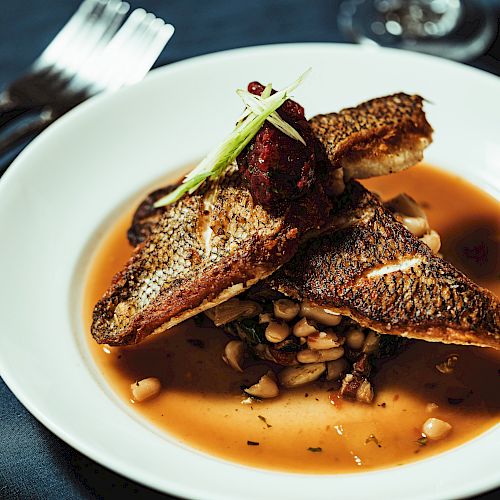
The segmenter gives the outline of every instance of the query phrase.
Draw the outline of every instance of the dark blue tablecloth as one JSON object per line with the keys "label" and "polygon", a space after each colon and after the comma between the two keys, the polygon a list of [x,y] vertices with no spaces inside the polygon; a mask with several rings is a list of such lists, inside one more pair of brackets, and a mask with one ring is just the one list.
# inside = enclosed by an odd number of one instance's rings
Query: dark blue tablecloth
{"label": "dark blue tablecloth", "polygon": [[[204,0],[129,0],[133,7],[143,7],[175,25],[176,34],[157,62],[157,66],[166,64],[197,55],[238,47],[283,42],[320,41],[345,42],[336,25],[339,0],[316,0],[307,2],[299,0]],[[129,498],[165,499],[170,498],[131,482],[96,464],[68,446],[39,424],[16,399],[2,381],[0,381],[0,499],[44,499]],[[0,0],[0,87],[20,74],[36,57],[75,10],[81,0]],[[498,37],[487,53],[470,62],[475,66],[500,76],[500,41]],[[500,0],[493,0],[496,16],[500,17]],[[500,490],[484,496],[484,499],[500,498]]]}

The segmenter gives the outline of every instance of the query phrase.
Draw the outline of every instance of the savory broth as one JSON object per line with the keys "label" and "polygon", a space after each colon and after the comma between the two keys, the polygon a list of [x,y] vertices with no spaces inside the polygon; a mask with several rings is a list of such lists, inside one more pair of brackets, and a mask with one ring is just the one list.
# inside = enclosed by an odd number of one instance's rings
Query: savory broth
{"label": "savory broth", "polygon": [[[187,444],[211,454],[248,465],[294,472],[323,473],[349,472],[404,464],[452,448],[480,434],[500,421],[500,354],[489,349],[416,342],[398,357],[385,363],[373,379],[377,397],[372,405],[342,401],[329,391],[331,384],[324,382],[285,391],[276,399],[244,404],[240,386],[254,384],[267,369],[263,362],[256,362],[241,374],[234,372],[220,358],[228,337],[218,329],[197,327],[190,319],[185,324],[134,347],[110,348],[97,345],[89,336],[89,345],[96,363],[111,386],[121,397],[156,425]],[[499,225],[499,203],[481,191],[455,176],[429,166],[421,165],[406,172],[365,182],[366,186],[388,198],[404,190],[425,206],[432,227],[441,234],[444,255],[478,283],[500,295]],[[90,271],[84,299],[85,323],[89,328],[93,306],[108,286],[114,273],[126,262],[131,252],[125,237],[130,217],[125,217],[108,234],[100,248]],[[148,376],[159,377],[163,390],[157,398],[141,403],[131,401],[130,384]],[[451,435],[441,441],[418,443],[422,424],[428,417],[438,417],[454,426]],[[447,375],[440,373],[435,366],[452,354],[459,356],[455,370]]]}

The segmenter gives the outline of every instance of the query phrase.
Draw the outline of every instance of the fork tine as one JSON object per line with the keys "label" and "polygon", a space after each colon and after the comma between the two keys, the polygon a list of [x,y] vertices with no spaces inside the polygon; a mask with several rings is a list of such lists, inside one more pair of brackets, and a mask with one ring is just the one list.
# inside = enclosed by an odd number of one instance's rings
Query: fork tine
{"label": "fork tine", "polygon": [[173,26],[169,25],[165,25],[164,21],[151,14],[142,17],[139,24],[132,30],[125,34],[120,44],[120,54],[127,54],[127,57],[118,57],[114,58],[114,64],[110,66],[106,76],[105,85],[107,89],[112,90],[117,89],[125,84],[133,83],[141,79],[151,67],[163,48],[174,32]]}
{"label": "fork tine", "polygon": [[126,83],[128,74],[137,64],[139,60],[143,45],[147,44],[152,40],[153,34],[153,28],[156,18],[154,14],[150,13],[145,16],[140,24],[127,40],[123,48],[123,50],[127,52],[128,56],[126,59],[122,59],[120,65],[116,67],[112,75],[112,80],[109,81],[112,88],[118,88]]}
{"label": "fork tine", "polygon": [[64,49],[68,42],[70,42],[79,31],[81,27],[85,24],[99,3],[99,0],[84,0],[77,10],[73,15],[56,35],[49,45],[45,48],[41,55],[36,59],[33,65],[35,70],[42,70],[52,66],[57,60],[60,54]]}
{"label": "fork tine", "polygon": [[[71,82],[69,84],[69,90],[76,92],[86,90],[94,82],[96,73],[96,66],[101,58],[107,47],[117,31],[130,7],[128,3],[118,1],[114,8],[110,8],[108,13],[105,14],[104,29],[100,28],[100,36],[93,35],[95,43],[88,47],[84,56],[80,57],[78,63],[73,65],[73,70]],[[88,37],[86,37],[84,42],[88,43]],[[69,74],[69,69],[64,73]]]}
{"label": "fork tine", "polygon": [[166,24],[162,19],[157,18],[152,24],[150,28],[150,35],[146,41],[138,52],[135,65],[131,64],[129,72],[125,79],[124,84],[131,84],[140,81],[147,73],[153,65],[167,43],[173,35],[174,31],[174,27],[170,24]]}
{"label": "fork tine", "polygon": [[95,11],[91,17],[93,18],[82,27],[72,41],[60,55],[57,61],[54,65],[54,70],[59,71],[63,77],[68,79],[74,76],[85,64],[93,52],[101,46],[104,46],[117,30],[129,6],[117,0],[105,0],[100,3],[100,10]]}
{"label": "fork tine", "polygon": [[102,55],[99,61],[96,61],[94,68],[92,80],[96,82],[91,91],[93,93],[103,90],[109,87],[110,80],[113,76],[123,64],[124,60],[128,60],[129,56],[129,48],[127,46],[134,33],[139,29],[140,31],[143,22],[147,15],[144,9],[135,9],[120,29],[111,40]]}
{"label": "fork tine", "polygon": [[121,49],[122,53],[127,54],[126,58],[123,57],[117,60],[116,64],[112,67],[112,71],[108,74],[107,88],[111,90],[117,89],[125,83],[128,71],[137,63],[139,47],[144,39],[147,39],[149,32],[149,27],[156,17],[152,14],[148,14],[142,18],[140,23],[128,35],[124,40]]}
{"label": "fork tine", "polygon": [[157,29],[153,40],[150,45],[146,49],[142,57],[134,75],[129,79],[127,83],[132,83],[141,80],[151,68],[163,50],[166,45],[173,35],[175,30],[173,25],[162,22]]}

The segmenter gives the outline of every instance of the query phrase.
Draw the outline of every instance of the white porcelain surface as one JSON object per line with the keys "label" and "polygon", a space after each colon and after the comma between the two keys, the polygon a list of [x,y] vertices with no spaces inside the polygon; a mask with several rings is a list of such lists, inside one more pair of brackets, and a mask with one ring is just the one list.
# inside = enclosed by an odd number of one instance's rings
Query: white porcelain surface
{"label": "white porcelain surface", "polygon": [[0,181],[0,233],[2,240],[0,267],[0,315],[3,324],[0,339],[0,367],[6,383],[33,415],[69,444],[105,466],[159,490],[190,498],[231,499],[377,498],[457,498],[500,486],[500,426],[452,451],[408,466],[354,475],[294,475],[254,469],[226,462],[193,450],[157,430],[133,414],[114,395],[93,364],[85,345],[81,311],[83,279],[93,251],[115,215],[158,179],[201,157],[231,129],[243,106],[234,90],[255,79],[280,87],[292,81],[309,66],[313,73],[295,93],[309,116],[356,104],[365,99],[398,91],[421,94],[430,101],[425,107],[436,134],[426,156],[429,162],[456,171],[500,199],[500,83],[497,77],[443,60],[405,52],[325,44],[302,44],[244,49],[197,58],[156,70],[144,82],[111,95],[95,98],[72,111],[47,130],[24,151]]}

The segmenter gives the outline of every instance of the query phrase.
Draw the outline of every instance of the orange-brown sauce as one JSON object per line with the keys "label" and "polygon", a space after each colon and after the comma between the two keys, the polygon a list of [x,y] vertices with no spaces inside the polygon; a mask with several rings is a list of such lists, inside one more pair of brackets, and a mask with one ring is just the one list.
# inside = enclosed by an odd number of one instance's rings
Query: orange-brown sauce
{"label": "orange-brown sauce", "polygon": [[[209,328],[197,328],[190,319],[184,325],[134,347],[104,349],[89,338],[89,345],[97,365],[112,388],[141,414],[158,426],[188,445],[223,458],[258,467],[313,473],[349,472],[404,464],[454,447],[467,441],[500,422],[500,357],[497,352],[486,349],[417,342],[397,358],[386,363],[375,377],[376,399],[372,406],[331,399],[328,383],[316,384],[283,392],[278,398],[243,406],[240,385],[254,383],[268,368],[258,363],[239,375],[223,363],[220,355],[227,340],[222,332]],[[445,256],[480,284],[500,294],[499,265],[500,203],[463,180],[435,168],[421,165],[406,172],[368,181],[364,184],[388,198],[404,190],[425,206],[432,227],[440,233]],[[114,273],[124,264],[131,252],[125,236],[130,217],[124,217],[109,233],[100,247],[89,274],[84,300],[85,323],[90,326],[92,307],[107,287]],[[423,422],[431,416],[448,421],[454,427],[451,435],[444,440],[421,445],[417,443]],[[131,401],[130,383],[148,376],[160,377],[163,387],[161,394],[153,400],[135,404]],[[453,374],[443,375],[434,366],[445,360],[450,354],[458,354],[458,361]],[[427,408],[430,402],[438,406],[430,412]],[[322,448],[315,453],[308,448]],[[247,441],[260,443],[252,446]]]}

